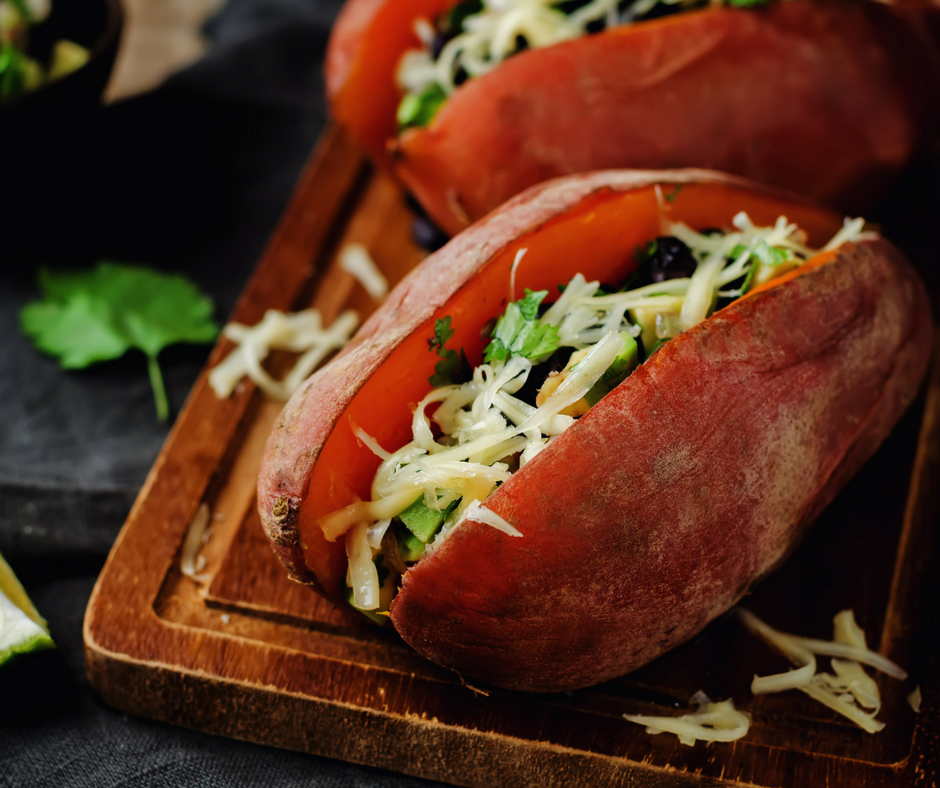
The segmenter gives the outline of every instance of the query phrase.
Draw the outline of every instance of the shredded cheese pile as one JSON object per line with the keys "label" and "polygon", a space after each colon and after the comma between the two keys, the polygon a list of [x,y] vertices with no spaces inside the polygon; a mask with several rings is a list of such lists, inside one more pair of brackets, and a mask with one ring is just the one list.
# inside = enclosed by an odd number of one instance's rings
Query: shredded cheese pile
{"label": "shredded cheese pile", "polygon": [[[230,396],[243,377],[247,376],[271,398],[285,401],[327,356],[345,345],[358,325],[358,317],[352,310],[344,312],[327,328],[323,329],[321,313],[314,308],[292,314],[286,314],[277,310],[268,310],[261,322],[253,327],[231,322],[224,328],[223,335],[238,345],[209,374],[209,383],[218,398],[224,399]],[[272,349],[303,353],[282,381],[275,380],[260,364]]]}
{"label": "shredded cheese pile", "polygon": [[653,735],[665,732],[675,734],[683,745],[692,746],[699,740],[707,742],[729,742],[743,738],[748,732],[750,724],[750,714],[736,710],[732,700],[713,702],[701,690],[691,698],[692,704],[697,706],[697,712],[676,717],[623,714],[624,718],[632,722],[646,726],[646,732]]}
{"label": "shredded cheese pile", "polygon": [[[751,688],[754,695],[798,689],[854,722],[869,733],[880,731],[885,724],[875,719],[882,704],[878,687],[861,665],[868,665],[894,678],[904,680],[908,675],[893,662],[867,648],[864,633],[858,626],[851,610],[842,611],[834,617],[834,641],[825,641],[795,636],[777,631],[746,609],[738,608],[737,615],[746,628],[789,659],[799,668],[785,673],[762,677],[755,676]],[[832,657],[833,673],[817,673],[816,655]]]}

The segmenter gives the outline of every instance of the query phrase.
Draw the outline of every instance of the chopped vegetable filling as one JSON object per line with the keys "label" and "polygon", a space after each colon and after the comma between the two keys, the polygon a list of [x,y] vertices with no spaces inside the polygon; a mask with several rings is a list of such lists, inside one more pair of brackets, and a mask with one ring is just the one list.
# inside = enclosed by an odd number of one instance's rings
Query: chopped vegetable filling
{"label": "chopped vegetable filling", "polygon": [[[804,262],[817,251],[805,246],[805,234],[781,216],[772,227],[755,227],[745,213],[733,217],[733,230],[697,232],[680,223],[668,226],[669,235],[657,239],[638,254],[639,270],[629,283],[606,287],[579,274],[560,287],[556,302],[545,304],[549,292],[525,290],[523,298],[510,303],[492,324],[482,363],[472,369],[464,351],[446,347],[454,333],[449,316],[437,320],[427,346],[441,358],[429,383],[434,387],[415,408],[412,423],[413,441],[391,453],[353,424],[355,435],[382,461],[372,483],[372,501],[354,503],[319,520],[328,541],[345,535],[353,606],[367,611],[384,610],[374,562],[381,558],[398,573],[437,547],[467,519],[488,524],[516,537],[520,531],[484,505],[486,498],[624,380],[666,341],[705,319],[710,314],[758,284],[754,270],[781,273]],[[848,220],[829,246],[857,237],[864,221]]]}

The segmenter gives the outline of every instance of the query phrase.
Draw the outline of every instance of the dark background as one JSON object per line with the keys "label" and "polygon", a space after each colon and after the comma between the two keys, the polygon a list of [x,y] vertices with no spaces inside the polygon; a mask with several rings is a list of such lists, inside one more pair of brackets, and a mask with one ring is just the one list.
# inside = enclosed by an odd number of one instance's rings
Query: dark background
{"label": "dark background", "polygon": [[[136,353],[85,371],[67,372],[32,348],[18,330],[18,309],[39,294],[34,281],[39,265],[84,267],[105,256],[188,273],[215,301],[220,322],[228,315],[254,266],[324,122],[321,64],[327,34],[340,0],[232,0],[207,29],[212,54],[147,95],[36,129],[13,145],[0,134],[0,293],[0,548],[49,622],[59,650],[32,655],[0,671],[0,786],[416,786],[428,783],[379,771],[198,734],[115,712],[96,699],[83,675],[81,623],[88,597],[113,541],[170,427],[156,420],[143,356]],[[940,239],[935,227],[940,198],[938,157],[928,150],[909,169],[884,204],[872,213],[922,270],[936,294]],[[174,412],[180,408],[208,353],[208,348],[179,346],[160,356]]]}
{"label": "dark background", "polygon": [[[38,354],[18,331],[18,309],[39,294],[34,281],[39,265],[85,267],[104,256],[189,274],[215,301],[219,320],[224,321],[255,265],[324,122],[321,65],[326,39],[340,0],[233,0],[205,30],[213,45],[206,58],[147,95],[87,113],[70,113],[67,123],[32,127],[12,143],[0,121],[0,412],[0,548],[50,625],[58,650],[28,656],[0,670],[0,786],[324,786],[419,786],[426,782],[333,761],[203,735],[113,711],[96,698],[83,675],[82,617],[96,577],[170,426],[157,421],[143,355],[137,353],[84,371],[63,372],[54,359]],[[210,348],[181,346],[168,349],[160,357],[174,413],[178,412]]]}

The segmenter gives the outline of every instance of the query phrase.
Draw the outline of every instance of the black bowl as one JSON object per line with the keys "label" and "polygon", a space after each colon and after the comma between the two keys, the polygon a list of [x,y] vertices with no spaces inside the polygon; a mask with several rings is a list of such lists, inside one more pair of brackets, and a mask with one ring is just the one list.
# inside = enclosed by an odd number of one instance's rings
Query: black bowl
{"label": "black bowl", "polygon": [[93,109],[100,105],[101,97],[110,77],[118,50],[124,16],[120,0],[53,0],[52,11],[48,19],[31,33],[31,49],[44,60],[50,53],[58,40],[67,39],[89,49],[90,59],[85,65],[64,77],[14,99],[0,103],[0,125],[28,128],[51,122],[65,122],[68,114]]}

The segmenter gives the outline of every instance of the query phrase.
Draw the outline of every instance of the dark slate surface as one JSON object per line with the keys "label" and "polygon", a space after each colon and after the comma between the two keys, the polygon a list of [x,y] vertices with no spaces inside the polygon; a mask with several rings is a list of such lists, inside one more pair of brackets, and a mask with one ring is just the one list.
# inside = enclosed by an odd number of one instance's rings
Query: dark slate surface
{"label": "dark slate surface", "polygon": [[[18,308],[38,294],[34,282],[38,265],[84,266],[104,256],[188,272],[215,300],[220,321],[230,312],[261,252],[324,121],[320,64],[329,25],[339,5],[333,0],[234,0],[207,30],[217,44],[209,57],[152,93],[103,110],[69,117],[68,124],[35,129],[12,142],[0,124],[0,239],[0,547],[50,623],[59,651],[33,655],[0,671],[0,786],[90,787],[131,786],[420,786],[428,783],[370,769],[194,733],[116,712],[102,704],[89,688],[82,664],[82,616],[97,573],[170,427],[157,421],[142,355],[135,354],[82,372],[64,372],[29,346],[17,329]],[[180,408],[206,357],[208,348],[180,347],[165,351],[160,358],[174,409]]]}
{"label": "dark slate surface", "polygon": [[[3,257],[0,273],[0,400],[5,414],[0,426],[0,552],[10,555],[44,553],[54,539],[62,549],[107,551],[169,428],[156,420],[142,354],[136,354],[84,371],[62,373],[53,359],[37,354],[17,329],[18,308],[36,295],[35,272],[38,265],[86,265],[98,257],[113,257],[188,272],[215,300],[220,319],[229,313],[255,263],[322,124],[324,114],[320,72],[326,25],[298,14],[288,23],[269,19],[272,9],[250,16],[247,3],[238,3],[211,27],[222,39],[212,56],[152,93],[81,119],[67,139],[40,134],[29,146],[42,152],[44,162],[19,173],[16,204],[3,206],[4,226],[22,228]],[[207,348],[175,347],[160,356],[173,404],[179,408],[206,356]]]}

